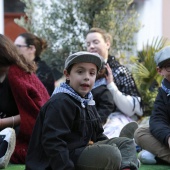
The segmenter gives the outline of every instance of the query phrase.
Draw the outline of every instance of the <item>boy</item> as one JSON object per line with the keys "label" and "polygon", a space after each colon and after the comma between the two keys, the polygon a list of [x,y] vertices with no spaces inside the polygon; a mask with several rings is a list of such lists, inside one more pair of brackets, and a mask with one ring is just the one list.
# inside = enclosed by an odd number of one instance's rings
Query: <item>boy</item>
{"label": "boy", "polygon": [[170,163],[170,46],[166,46],[168,47],[165,47],[157,53],[156,54],[154,58],[155,61],[157,66],[157,72],[164,77],[161,86],[158,91],[158,93],[156,99],[154,103],[154,107],[150,118],[149,127],[142,127],[138,129],[135,133],[135,137],[136,143],[144,149],[146,149],[140,152],[139,157],[140,161],[144,164],[155,164],[164,161],[167,163]]}
{"label": "boy", "polygon": [[66,77],[66,83],[62,83],[60,87],[56,88],[50,100],[42,107],[33,132],[28,151],[26,162],[26,170],[75,170],[96,170],[101,169],[118,170],[126,169],[128,170],[133,169],[137,170],[138,162],[136,156],[136,152],[133,140],[126,138],[119,138],[109,139],[103,134],[103,130],[99,114],[96,110],[95,105],[91,91],[95,81],[97,73],[101,67],[101,59],[99,55],[95,53],[83,52],[78,52],[71,55],[66,59],[65,64],[64,74]]}

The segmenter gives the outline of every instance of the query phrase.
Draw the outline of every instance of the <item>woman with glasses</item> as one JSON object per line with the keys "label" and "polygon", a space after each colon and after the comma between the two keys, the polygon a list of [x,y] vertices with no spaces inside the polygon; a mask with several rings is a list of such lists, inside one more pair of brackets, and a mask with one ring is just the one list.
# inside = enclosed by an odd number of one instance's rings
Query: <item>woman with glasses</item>
{"label": "woman with glasses", "polygon": [[165,162],[170,164],[170,46],[166,46],[168,47],[165,47],[157,53],[156,54],[154,58],[157,65],[157,71],[163,78],[161,85],[161,87],[159,87],[158,93],[155,101],[154,104],[153,110],[150,118],[149,127],[141,127],[136,131],[135,136],[136,143],[144,149],[144,150],[139,153],[139,157],[140,161],[144,164],[152,164],[161,163]]}
{"label": "woman with glasses", "polygon": [[[11,40],[4,35],[0,34],[0,130],[2,130],[0,133],[0,168],[5,168],[8,164],[9,160],[13,163],[18,163],[20,164],[25,163],[25,158],[27,151],[28,145],[35,121],[41,107],[49,98],[48,92],[41,82],[34,73],[35,71],[35,65],[27,61],[24,57],[19,55],[16,47]],[[16,140],[15,137],[15,131],[16,133]],[[16,147],[15,144],[15,139],[16,141]]]}
{"label": "woman with glasses", "polygon": [[43,51],[47,48],[47,42],[44,40],[30,33],[21,33],[16,39],[14,43],[17,46],[19,53],[23,55],[28,61],[33,62],[37,65],[37,67],[36,74],[46,88],[49,94],[50,95],[51,95],[54,89],[54,79],[53,74],[50,68],[45,62],[41,60],[40,56]]}

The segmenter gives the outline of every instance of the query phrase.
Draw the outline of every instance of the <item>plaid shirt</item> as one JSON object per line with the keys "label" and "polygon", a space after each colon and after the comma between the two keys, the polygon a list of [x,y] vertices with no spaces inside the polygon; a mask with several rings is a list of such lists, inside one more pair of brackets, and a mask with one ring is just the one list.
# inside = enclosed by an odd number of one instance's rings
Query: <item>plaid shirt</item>
{"label": "plaid shirt", "polygon": [[121,92],[126,95],[129,95],[141,97],[139,93],[136,85],[131,73],[130,72],[126,67],[122,65],[117,61],[116,61],[114,56],[109,56],[108,61],[107,61],[110,66],[111,67],[114,79],[114,81],[116,85]]}

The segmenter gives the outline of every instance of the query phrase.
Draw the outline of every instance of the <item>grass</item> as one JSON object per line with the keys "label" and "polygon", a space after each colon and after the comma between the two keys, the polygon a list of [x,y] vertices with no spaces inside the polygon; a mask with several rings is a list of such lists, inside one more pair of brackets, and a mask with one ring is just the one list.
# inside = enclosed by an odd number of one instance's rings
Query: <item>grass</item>
{"label": "grass", "polygon": [[140,169],[138,170],[170,170],[170,164],[169,166],[167,165],[141,165]]}
{"label": "grass", "polygon": [[[169,166],[167,165],[144,165],[142,164],[139,170],[170,170],[170,164]],[[4,170],[25,170],[25,165],[19,165],[9,164],[7,168]]]}
{"label": "grass", "polygon": [[21,165],[13,164],[8,164],[7,168],[4,170],[25,170],[25,165]]}

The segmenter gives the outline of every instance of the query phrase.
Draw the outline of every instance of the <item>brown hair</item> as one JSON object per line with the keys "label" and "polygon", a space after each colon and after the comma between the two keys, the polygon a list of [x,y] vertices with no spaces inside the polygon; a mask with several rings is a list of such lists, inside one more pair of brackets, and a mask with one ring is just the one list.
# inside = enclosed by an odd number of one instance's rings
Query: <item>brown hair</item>
{"label": "brown hair", "polygon": [[23,33],[18,36],[20,36],[24,38],[25,39],[25,43],[29,46],[30,45],[34,45],[36,50],[35,54],[35,58],[34,61],[38,61],[41,54],[47,47],[47,42],[44,40],[38,37],[33,34],[26,32],[27,33]]}
{"label": "brown hair", "polygon": [[109,41],[111,45],[112,41],[112,36],[107,32],[106,31],[106,30],[99,28],[94,27],[92,28],[87,32],[86,36],[90,33],[100,33],[105,41],[105,42],[108,41]]}
{"label": "brown hair", "polygon": [[0,35],[0,67],[9,66],[13,64],[16,64],[17,65],[25,71],[30,73],[35,72],[36,66],[35,68],[35,64],[28,62],[26,60],[23,56],[19,55],[19,54],[16,47],[12,41],[7,37],[1,34]]}

